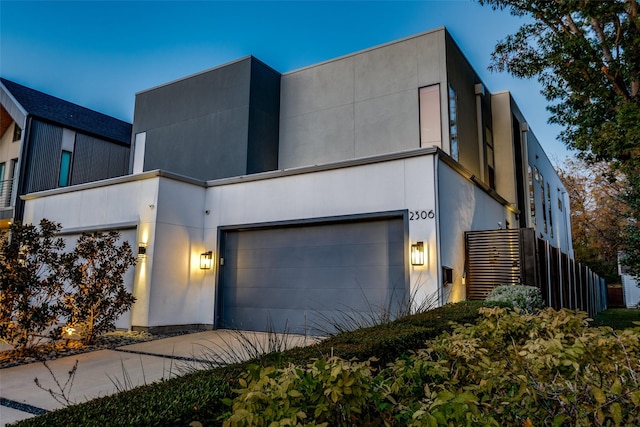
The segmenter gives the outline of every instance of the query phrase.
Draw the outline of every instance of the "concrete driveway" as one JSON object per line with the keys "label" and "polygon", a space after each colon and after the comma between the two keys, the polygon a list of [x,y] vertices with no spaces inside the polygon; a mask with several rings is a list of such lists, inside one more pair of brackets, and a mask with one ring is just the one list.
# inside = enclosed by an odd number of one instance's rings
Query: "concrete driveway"
{"label": "concrete driveway", "polygon": [[[315,338],[295,335],[278,335],[255,332],[241,332],[225,330],[215,330],[183,335],[124,346],[111,350],[101,350],[60,358],[46,363],[62,386],[67,381],[69,372],[78,361],[75,378],[71,388],[64,393],[70,402],[77,403],[116,393],[121,389],[127,389],[178,376],[195,369],[204,369],[246,359],[260,352],[266,352],[270,349],[309,345],[315,342]],[[42,363],[34,363],[0,370],[0,426],[64,407],[65,403],[57,402],[50,393],[36,386],[34,379],[38,379],[42,387],[59,392],[52,375]]]}

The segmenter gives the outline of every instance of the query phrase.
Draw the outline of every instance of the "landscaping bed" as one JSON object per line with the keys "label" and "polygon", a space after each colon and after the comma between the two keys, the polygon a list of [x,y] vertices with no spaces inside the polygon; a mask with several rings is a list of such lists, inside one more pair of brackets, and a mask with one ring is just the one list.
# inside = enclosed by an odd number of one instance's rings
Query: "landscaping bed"
{"label": "landscaping bed", "polygon": [[[237,394],[234,390],[249,390],[252,381],[264,379],[272,386],[287,376],[281,371],[291,364],[304,368],[311,364],[315,367],[336,363],[343,373],[368,372],[368,376],[359,379],[370,387],[390,361],[397,365],[386,376],[403,372],[413,372],[416,366],[432,366],[421,374],[421,378],[438,377],[442,383],[434,382],[425,399],[411,397],[403,407],[404,418],[393,418],[389,403],[368,400],[363,410],[387,415],[366,421],[353,411],[342,425],[365,425],[369,422],[381,424],[385,420],[393,425],[409,425],[415,414],[418,425],[439,425],[448,418],[461,420],[469,413],[468,425],[492,425],[492,417],[508,416],[520,420],[518,425],[545,425],[533,423],[526,414],[539,415],[543,408],[536,399],[555,405],[565,405],[563,393],[567,393],[565,415],[549,418],[549,425],[591,425],[601,417],[604,425],[625,425],[630,420],[640,422],[640,390],[637,383],[615,381],[616,369],[599,371],[577,365],[583,355],[579,346],[595,345],[606,336],[608,350],[613,351],[618,335],[605,330],[592,332],[585,328],[586,320],[569,312],[556,318],[552,313],[541,319],[508,317],[496,328],[479,311],[485,304],[481,302],[464,302],[450,305],[381,325],[340,334],[311,346],[273,353],[248,362],[194,373],[84,403],[19,422],[17,426],[95,425],[196,426],[223,425],[222,417],[231,413],[230,404]],[[550,375],[543,381],[530,383],[519,372],[534,368],[545,372],[549,367],[565,373],[575,369],[582,375],[572,374],[571,381],[576,381],[578,394],[572,395],[560,388],[554,389],[544,387],[563,387],[562,376]],[[425,385],[400,376],[394,383],[401,392],[407,387],[410,393],[426,393]],[[436,345],[436,351],[450,358],[439,361],[424,352],[414,361],[413,351],[424,347],[427,340]],[[621,351],[637,351],[637,331],[622,333],[626,346]],[[536,348],[527,343],[529,331],[541,334],[541,343],[550,336],[551,348],[542,343]],[[597,348],[595,363],[608,363],[621,354],[608,354]],[[432,412],[441,418],[429,419],[418,405],[440,405]],[[584,342],[569,339],[573,333],[589,336]],[[490,401],[494,395],[509,403],[504,407]],[[590,382],[597,376],[608,388],[596,387]],[[495,356],[483,357],[485,351],[506,358],[507,362],[500,362]],[[489,405],[497,405],[495,415],[483,413]],[[624,368],[633,375],[640,370],[635,364]],[[455,326],[457,338],[447,338],[443,333],[452,331]],[[515,364],[519,357],[532,357],[531,362]],[[293,404],[293,398],[285,404],[276,404],[277,409]],[[480,340],[490,347],[486,350],[478,348]],[[408,396],[393,394],[399,403]],[[476,326],[480,320],[485,323],[480,328]],[[533,392],[527,386],[540,387]],[[551,357],[542,354],[553,350]],[[329,373],[338,368],[330,365]],[[274,398],[265,397],[267,404]],[[584,416],[576,412],[585,409]],[[315,361],[330,359],[327,363]],[[585,375],[582,369],[591,369]]]}

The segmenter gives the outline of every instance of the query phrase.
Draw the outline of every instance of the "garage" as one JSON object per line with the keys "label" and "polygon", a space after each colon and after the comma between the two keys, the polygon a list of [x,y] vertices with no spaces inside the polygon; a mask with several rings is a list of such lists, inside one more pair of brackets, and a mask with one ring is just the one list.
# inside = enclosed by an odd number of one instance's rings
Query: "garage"
{"label": "garage", "polygon": [[367,316],[373,311],[388,309],[395,310],[408,299],[408,275],[406,257],[406,229],[404,215],[400,215],[279,225],[263,227],[239,227],[221,230],[220,262],[216,322],[217,327],[261,331],[272,328],[278,331],[288,330],[293,333],[312,333],[326,329],[329,320],[342,321],[351,317]]}

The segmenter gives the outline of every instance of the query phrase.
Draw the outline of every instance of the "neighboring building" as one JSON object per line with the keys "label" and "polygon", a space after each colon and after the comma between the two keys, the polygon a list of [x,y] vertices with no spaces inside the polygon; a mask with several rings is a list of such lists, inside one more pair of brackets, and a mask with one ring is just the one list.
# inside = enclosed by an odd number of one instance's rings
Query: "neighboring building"
{"label": "neighboring building", "polygon": [[536,235],[572,256],[568,194],[508,91],[491,95],[444,27],[439,29],[280,75],[252,56],[137,94],[130,165],[133,175],[26,195],[25,220],[36,222],[43,216],[62,223],[68,236],[88,230],[116,229],[142,253],[127,285],[137,298],[131,313],[121,319],[119,326],[156,330],[197,325],[264,330],[270,321],[281,331],[286,323],[293,332],[307,332],[328,318],[356,316],[359,311],[393,309],[410,301],[417,305],[434,299],[439,304],[465,299],[465,231],[534,227]]}
{"label": "neighboring building", "polygon": [[629,269],[625,266],[621,262],[624,257],[624,253],[620,252],[618,256],[618,272],[621,278],[624,304],[628,308],[638,308],[640,305],[640,289],[637,277],[631,275]]}
{"label": "neighboring building", "polygon": [[30,193],[120,176],[128,173],[129,151],[131,136],[131,124],[119,120],[29,88],[0,77],[0,229],[7,228],[11,221],[22,218],[23,204],[18,196]]}

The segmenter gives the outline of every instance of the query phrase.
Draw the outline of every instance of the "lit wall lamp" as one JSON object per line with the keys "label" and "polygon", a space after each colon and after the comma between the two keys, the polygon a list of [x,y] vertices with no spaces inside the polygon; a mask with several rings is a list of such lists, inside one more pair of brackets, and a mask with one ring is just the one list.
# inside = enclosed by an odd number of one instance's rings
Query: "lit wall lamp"
{"label": "lit wall lamp", "polygon": [[200,269],[205,270],[211,269],[212,265],[212,259],[213,261],[212,255],[212,251],[208,251],[201,254],[200,259]]}
{"label": "lit wall lamp", "polygon": [[424,265],[425,255],[424,250],[424,246],[423,242],[417,242],[411,245],[411,265]]}
{"label": "lit wall lamp", "polygon": [[137,257],[140,259],[145,258],[146,258],[147,248],[147,243],[143,242],[139,242],[138,245]]}

